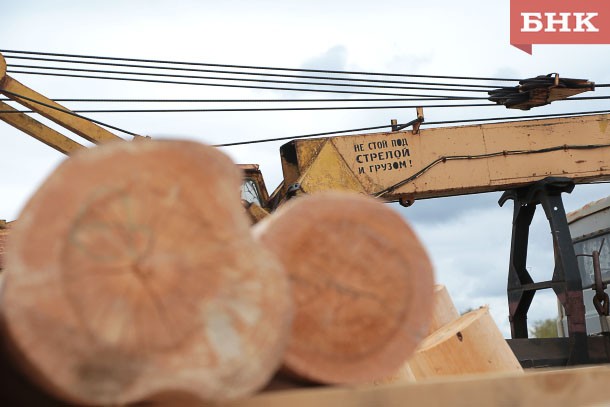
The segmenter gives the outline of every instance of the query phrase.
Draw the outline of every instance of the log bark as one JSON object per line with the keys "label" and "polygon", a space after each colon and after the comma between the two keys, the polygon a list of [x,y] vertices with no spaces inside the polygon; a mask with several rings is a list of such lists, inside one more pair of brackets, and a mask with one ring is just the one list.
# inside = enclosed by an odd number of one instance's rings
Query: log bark
{"label": "log bark", "polygon": [[521,372],[522,368],[492,318],[486,306],[463,315],[458,319],[441,328],[425,339],[409,362],[411,368],[416,380],[427,379],[433,377],[495,372]]}
{"label": "log bark", "polygon": [[187,393],[205,400],[221,400],[244,396],[262,387],[277,368],[290,331],[291,303],[288,281],[279,263],[251,237],[249,221],[239,203],[240,174],[230,160],[216,149],[191,142],[150,141],[141,143],[112,143],[75,154],[59,166],[27,204],[16,227],[12,231],[0,304],[1,324],[17,363],[35,382],[56,396],[75,404],[121,404],[153,398],[155,394]]}
{"label": "log bark", "polygon": [[432,305],[433,273],[427,254],[416,236],[400,215],[380,201],[357,194],[333,192],[300,197],[290,202],[254,227],[254,235],[279,257],[290,277],[296,309],[290,342],[284,360],[286,370],[298,376],[315,382],[330,383],[370,383],[396,372],[426,334]]}

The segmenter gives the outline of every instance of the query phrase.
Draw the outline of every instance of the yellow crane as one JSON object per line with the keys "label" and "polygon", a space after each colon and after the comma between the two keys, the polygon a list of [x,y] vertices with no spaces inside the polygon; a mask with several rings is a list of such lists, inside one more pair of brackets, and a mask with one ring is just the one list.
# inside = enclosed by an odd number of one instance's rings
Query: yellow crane
{"label": "yellow crane", "polygon": [[[242,198],[253,220],[259,219],[294,196],[328,190],[351,190],[408,206],[419,199],[495,191],[506,191],[500,202],[514,200],[513,233],[509,266],[508,291],[513,350],[522,361],[549,360],[542,347],[530,346],[527,340],[527,312],[536,291],[548,287],[555,291],[568,316],[568,338],[560,344],[562,351],[553,363],[586,363],[610,360],[604,350],[601,358],[598,351],[607,345],[607,338],[587,338],[584,322],[583,290],[560,193],[571,191],[576,184],[610,179],[610,115],[591,115],[452,127],[422,129],[423,113],[420,109],[412,130],[297,140],[292,141],[280,147],[283,181],[269,197],[257,164],[243,165],[244,179]],[[0,93],[40,114],[89,141],[97,144],[123,139],[27,87],[6,74],[6,63],[0,53]],[[551,280],[534,283],[525,266],[529,225],[538,204],[542,206],[550,222],[556,257],[555,271]],[[12,113],[0,113],[0,119],[59,151],[68,155],[84,146],[4,103],[0,102],[0,109]],[[507,91],[495,97],[523,109],[592,89],[593,83],[579,81],[575,89],[561,88],[555,75],[555,83],[543,89],[526,90],[529,96]]]}

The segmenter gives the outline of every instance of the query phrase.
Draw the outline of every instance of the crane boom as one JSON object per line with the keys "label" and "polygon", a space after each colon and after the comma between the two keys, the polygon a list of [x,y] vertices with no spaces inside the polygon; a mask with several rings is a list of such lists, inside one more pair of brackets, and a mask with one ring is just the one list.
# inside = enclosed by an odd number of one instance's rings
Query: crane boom
{"label": "crane boom", "polygon": [[[123,139],[98,125],[72,112],[67,108],[53,101],[15,80],[6,73],[6,62],[0,53],[0,93],[12,100],[31,109],[68,130],[95,144]],[[40,141],[65,154],[69,154],[83,147],[78,143],[32,118],[17,111],[1,101],[0,109],[9,113],[0,114],[0,119],[32,136]]]}
{"label": "crane boom", "polygon": [[308,193],[331,189],[348,189],[384,198],[389,201],[410,201],[418,199],[504,190],[527,185],[547,177],[556,176],[572,178],[577,184],[610,179],[610,145],[609,114],[547,119],[425,129],[416,133],[406,131],[290,141],[281,147],[284,184],[280,193],[284,197],[290,190]]}

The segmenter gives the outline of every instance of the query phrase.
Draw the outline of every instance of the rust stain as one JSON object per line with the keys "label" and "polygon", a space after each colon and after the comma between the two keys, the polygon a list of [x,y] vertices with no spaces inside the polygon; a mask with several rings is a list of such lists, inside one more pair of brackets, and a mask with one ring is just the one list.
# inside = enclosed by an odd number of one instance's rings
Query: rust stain
{"label": "rust stain", "polygon": [[600,119],[599,124],[600,131],[603,133],[605,133],[608,126],[608,119],[605,117]]}

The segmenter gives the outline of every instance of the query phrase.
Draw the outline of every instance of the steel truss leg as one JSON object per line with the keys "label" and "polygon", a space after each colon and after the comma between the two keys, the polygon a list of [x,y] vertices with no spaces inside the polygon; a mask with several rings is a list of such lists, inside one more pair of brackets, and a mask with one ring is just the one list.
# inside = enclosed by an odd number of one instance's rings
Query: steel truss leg
{"label": "steel truss leg", "polygon": [[[567,318],[570,350],[569,364],[585,364],[589,362],[582,284],[561,195],[564,192],[570,193],[574,187],[573,180],[566,178],[548,177],[527,187],[506,191],[499,200],[500,207],[510,198],[514,201],[513,224],[507,291],[509,306],[509,316],[511,327],[511,337],[516,338],[528,338],[527,313],[537,290],[552,288],[565,309]],[[529,230],[537,205],[541,205],[550,224],[555,258],[555,264],[552,280],[535,283],[526,268]]]}

